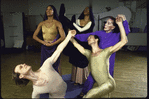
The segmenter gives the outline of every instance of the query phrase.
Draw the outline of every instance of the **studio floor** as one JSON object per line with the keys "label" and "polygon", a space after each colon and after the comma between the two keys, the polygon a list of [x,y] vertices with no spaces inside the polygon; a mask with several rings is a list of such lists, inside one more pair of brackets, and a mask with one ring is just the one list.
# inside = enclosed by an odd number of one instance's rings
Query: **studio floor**
{"label": "studio floor", "polygon": [[[115,62],[114,74],[114,78],[116,82],[116,88],[111,94],[111,98],[134,98],[134,97],[138,98],[143,97],[147,97],[147,52],[140,52],[142,51],[137,52],[127,51],[121,50],[117,52]],[[4,98],[31,98],[32,90],[32,85],[31,81],[27,86],[23,87],[16,86],[14,81],[12,79],[12,70],[14,66],[21,63],[25,63],[31,66],[32,66],[33,71],[36,71],[40,66],[40,51],[30,51],[12,52],[11,50],[4,53],[2,53],[1,56],[1,97]],[[61,54],[61,63],[62,75],[71,74],[72,65],[69,62],[69,57],[63,54]],[[97,84],[93,85],[96,86],[96,85]]]}

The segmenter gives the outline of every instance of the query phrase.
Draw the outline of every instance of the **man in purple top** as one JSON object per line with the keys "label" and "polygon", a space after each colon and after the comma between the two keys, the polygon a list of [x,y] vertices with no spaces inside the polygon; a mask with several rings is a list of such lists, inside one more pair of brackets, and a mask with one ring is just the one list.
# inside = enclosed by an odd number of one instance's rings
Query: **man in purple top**
{"label": "man in purple top", "polygon": [[[77,39],[83,42],[87,42],[87,37],[88,39],[89,35],[96,35],[100,38],[100,42],[99,46],[101,49],[105,49],[106,48],[114,45],[119,42],[120,38],[120,35],[119,28],[116,23],[115,20],[115,18],[114,18],[110,16],[109,15],[107,22],[105,23],[104,30],[100,31],[93,32],[93,33],[82,34],[78,34],[74,37]],[[90,73],[85,83],[84,84],[82,91],[77,97],[78,98],[82,98],[93,86],[93,85],[95,82],[94,78],[92,77],[91,73]],[[110,61],[109,69],[110,75],[113,77],[114,68],[115,58],[116,53],[114,53],[110,56],[109,63]],[[121,17],[123,20],[123,24],[126,34],[127,36],[130,31],[128,23],[126,19],[125,15],[120,14],[116,17]]]}

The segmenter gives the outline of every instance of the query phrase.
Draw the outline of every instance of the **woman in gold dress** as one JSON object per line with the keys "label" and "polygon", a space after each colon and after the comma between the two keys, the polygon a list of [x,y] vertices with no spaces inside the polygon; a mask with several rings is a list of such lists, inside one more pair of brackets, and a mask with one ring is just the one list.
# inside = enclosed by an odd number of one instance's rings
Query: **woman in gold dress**
{"label": "woman in gold dress", "polygon": [[[33,35],[33,39],[34,39],[40,43],[42,44],[41,49],[41,62],[40,66],[42,66],[43,62],[49,57],[53,54],[57,46],[57,44],[58,44],[64,40],[65,36],[65,34],[62,26],[60,22],[59,21],[59,20],[56,9],[55,8],[53,5],[49,5],[46,9],[45,15],[44,17],[44,21],[40,22],[38,26]],[[53,66],[54,69],[61,74],[61,72],[59,68],[60,60],[60,58],[58,58],[58,59]],[[42,29],[42,32],[43,40],[38,37],[38,35],[41,29]]]}

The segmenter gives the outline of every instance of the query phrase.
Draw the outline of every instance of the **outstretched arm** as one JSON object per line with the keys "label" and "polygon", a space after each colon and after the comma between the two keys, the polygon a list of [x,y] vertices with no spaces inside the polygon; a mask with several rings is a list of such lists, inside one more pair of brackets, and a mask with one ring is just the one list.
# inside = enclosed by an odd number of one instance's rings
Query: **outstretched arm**
{"label": "outstretched arm", "polygon": [[101,32],[102,31],[97,31],[95,32],[83,34],[78,34],[74,37],[77,39],[83,42],[87,42],[87,38],[91,35],[96,35],[100,36]]}
{"label": "outstretched arm", "polygon": [[83,54],[85,53],[85,51],[84,47],[79,44],[74,38],[70,38],[72,39],[70,40],[77,49]]}
{"label": "outstretched arm", "polygon": [[125,30],[122,23],[122,18],[118,17],[116,19],[116,23],[118,24],[120,31],[121,39],[118,43],[111,47],[110,48],[110,52],[114,53],[115,52],[122,48],[128,41],[127,38]]}
{"label": "outstretched arm", "polygon": [[63,50],[66,46],[71,38],[71,37],[75,36],[76,32],[75,30],[70,30],[67,36],[64,41],[60,43],[55,51],[49,59],[48,57],[49,62],[52,64],[54,64],[60,55]]}

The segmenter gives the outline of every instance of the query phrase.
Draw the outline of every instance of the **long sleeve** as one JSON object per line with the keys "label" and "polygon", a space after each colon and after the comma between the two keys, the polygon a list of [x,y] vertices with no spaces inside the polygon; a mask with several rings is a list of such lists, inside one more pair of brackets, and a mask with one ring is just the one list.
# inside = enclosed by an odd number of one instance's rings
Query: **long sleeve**
{"label": "long sleeve", "polygon": [[126,19],[124,22],[123,20],[123,24],[126,34],[127,36],[130,32],[129,24],[128,23]]}
{"label": "long sleeve", "polygon": [[83,27],[82,28],[77,25],[78,24],[73,23],[73,24],[78,31],[81,32],[82,32],[89,29],[91,26],[92,22],[91,21],[89,22]]}
{"label": "long sleeve", "polygon": [[79,34],[75,35],[75,38],[83,42],[87,42],[87,39],[89,35],[94,35],[99,34],[97,33],[101,31],[97,31],[95,32],[84,34]]}

